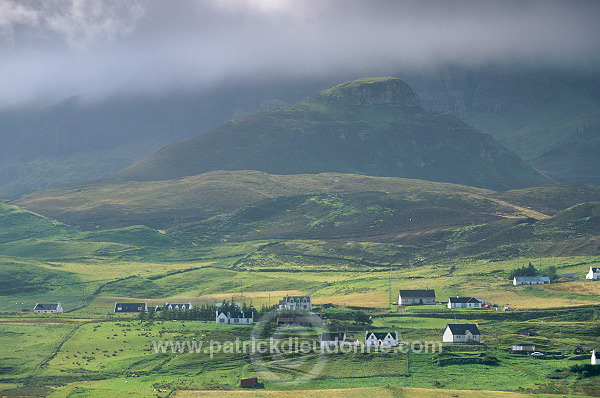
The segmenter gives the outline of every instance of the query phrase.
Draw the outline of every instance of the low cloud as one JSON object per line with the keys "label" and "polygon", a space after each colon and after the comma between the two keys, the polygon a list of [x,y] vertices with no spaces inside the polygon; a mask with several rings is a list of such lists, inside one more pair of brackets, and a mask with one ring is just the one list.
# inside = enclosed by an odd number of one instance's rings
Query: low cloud
{"label": "low cloud", "polygon": [[295,77],[336,74],[378,74],[387,71],[433,67],[442,64],[469,65],[501,64],[546,65],[567,68],[590,68],[600,63],[600,1],[459,1],[282,0],[19,0],[0,0],[0,74],[0,105],[38,100],[47,101],[77,95],[95,98],[124,93],[160,93],[168,90],[195,89],[236,77],[290,76]]}

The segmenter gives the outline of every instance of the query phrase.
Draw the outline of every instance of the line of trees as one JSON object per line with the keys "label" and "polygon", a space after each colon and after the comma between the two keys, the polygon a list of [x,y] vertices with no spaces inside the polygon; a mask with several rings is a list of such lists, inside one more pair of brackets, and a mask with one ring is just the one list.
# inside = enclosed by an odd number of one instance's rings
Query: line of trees
{"label": "line of trees", "polygon": [[545,276],[549,277],[551,281],[556,281],[559,277],[556,266],[549,266],[542,272],[534,267],[534,266],[530,261],[527,266],[519,267],[512,270],[509,274],[509,278],[512,279],[517,276],[528,276],[532,277],[539,276]]}
{"label": "line of trees", "polygon": [[223,301],[220,305],[212,304],[205,304],[188,309],[169,309],[163,308],[158,311],[151,307],[148,312],[142,312],[138,315],[140,320],[188,320],[211,321],[215,321],[216,315],[216,311],[227,312],[241,311],[248,312],[254,312],[255,318],[259,317],[271,310],[273,307],[262,306],[258,309],[253,306],[243,302],[241,306],[233,302]]}

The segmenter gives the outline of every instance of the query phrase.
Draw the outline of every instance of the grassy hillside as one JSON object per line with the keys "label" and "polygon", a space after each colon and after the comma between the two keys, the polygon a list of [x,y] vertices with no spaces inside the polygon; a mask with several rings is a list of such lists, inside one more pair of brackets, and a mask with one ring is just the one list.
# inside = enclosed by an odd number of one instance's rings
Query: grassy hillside
{"label": "grassy hillside", "polygon": [[13,259],[2,256],[0,259],[0,296],[25,296],[33,293],[38,294],[43,294],[59,287],[67,285],[78,281],[78,277],[76,273],[68,272],[58,268],[52,269],[39,266],[36,262]]}
{"label": "grassy hillside", "polygon": [[[4,245],[4,250],[14,256],[31,256],[40,259],[115,258],[121,259],[163,261],[194,258],[199,255],[200,245],[265,240],[298,240],[384,243],[401,246],[398,262],[414,261],[414,256],[423,259],[469,257],[499,259],[535,255],[579,255],[594,254],[598,235],[596,202],[600,201],[600,188],[577,184],[566,184],[499,192],[451,184],[387,177],[373,177],[332,173],[284,176],[252,171],[241,172],[215,172],[174,180],[151,182],[127,182],[107,181],[56,188],[26,196],[15,202],[37,211],[94,231],[61,240],[30,239]],[[365,247],[364,262],[381,264]],[[301,256],[312,250],[306,245],[306,253],[297,250],[293,256]],[[339,250],[338,259],[344,259],[341,246],[332,245]],[[166,233],[148,227],[167,229]]]}
{"label": "grassy hillside", "polygon": [[[155,228],[163,228],[206,219],[223,213],[227,213],[267,198],[315,193],[374,192],[397,194],[407,200],[432,201],[431,205],[437,207],[452,206],[454,198],[466,200],[470,197],[493,206],[512,208],[526,216],[543,217],[533,210],[527,210],[525,205],[551,214],[581,202],[595,200],[600,194],[600,189],[587,186],[551,186],[500,194],[487,190],[452,184],[388,177],[378,177],[333,173],[290,175],[276,175],[253,171],[218,171],[179,179],[145,182],[129,182],[109,180],[58,187],[27,195],[13,202],[18,205],[84,229],[103,229],[137,225],[145,225]],[[518,204],[511,205],[511,200]]]}
{"label": "grassy hillside", "polygon": [[519,188],[547,183],[546,179],[489,136],[471,127],[450,114],[437,114],[426,111],[418,105],[417,96],[405,82],[392,78],[369,78],[342,84],[317,94],[310,100],[299,104],[260,113],[220,125],[193,137],[164,148],[155,154],[118,173],[113,177],[128,180],[162,180],[188,176],[215,170],[257,170],[280,174],[290,174],[332,172],[353,173],[378,176],[392,176],[450,182],[495,189]]}
{"label": "grassy hillside", "polygon": [[33,237],[40,238],[61,235],[68,235],[77,232],[75,228],[69,226],[19,207],[0,203],[0,243],[4,243]]}
{"label": "grassy hillside", "polygon": [[180,239],[197,242],[211,242],[225,240],[239,241],[263,239],[338,239],[343,238],[366,239],[379,239],[383,236],[393,236],[401,234],[422,234],[432,230],[449,229],[461,226],[497,221],[503,217],[516,218],[525,218],[527,213],[507,204],[498,203],[485,197],[431,192],[414,193],[410,198],[405,195],[379,192],[356,192],[358,193],[313,194],[270,198],[228,214],[217,216],[201,222],[173,228],[170,232]]}

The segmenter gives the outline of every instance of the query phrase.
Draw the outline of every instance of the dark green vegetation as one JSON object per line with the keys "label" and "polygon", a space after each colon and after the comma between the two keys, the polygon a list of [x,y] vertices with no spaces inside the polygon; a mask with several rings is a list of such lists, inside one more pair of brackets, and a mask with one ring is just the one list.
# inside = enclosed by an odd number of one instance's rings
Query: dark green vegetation
{"label": "dark green vegetation", "polygon": [[[174,249],[183,257],[207,244],[216,245],[226,242],[274,240],[273,244],[235,264],[253,268],[265,258],[265,267],[295,263],[296,256],[310,255],[301,262],[314,261],[317,267],[321,257],[345,263],[381,266],[439,259],[462,258],[503,259],[524,256],[549,255],[596,255],[598,245],[600,188],[575,184],[566,184],[499,192],[457,185],[396,178],[333,174],[279,176],[258,172],[215,172],[176,180],[131,183],[112,181],[55,188],[23,197],[14,203],[85,229],[111,229],[74,235],[69,239],[81,248],[111,242],[104,250],[114,253],[119,250],[121,259],[161,258],[159,252],[171,259]],[[3,245],[14,255],[26,255],[18,247],[39,247],[39,239]],[[150,227],[134,226],[144,223]]]}
{"label": "dark green vegetation", "polygon": [[448,182],[495,189],[518,188],[548,183],[544,177],[521,161],[519,157],[499,144],[489,135],[482,133],[449,114],[437,114],[427,111],[419,105],[416,93],[402,80],[390,78],[371,78],[345,83],[321,92],[306,102],[260,113],[220,125],[193,137],[172,145],[113,176],[125,180],[156,181],[188,176],[216,170],[258,170],[276,174],[291,174],[333,172],[412,178]]}

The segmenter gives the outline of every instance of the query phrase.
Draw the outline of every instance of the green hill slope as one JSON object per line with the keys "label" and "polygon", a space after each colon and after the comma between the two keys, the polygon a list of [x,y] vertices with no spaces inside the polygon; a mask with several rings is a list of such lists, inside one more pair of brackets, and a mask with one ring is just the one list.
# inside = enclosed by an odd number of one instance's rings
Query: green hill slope
{"label": "green hill slope", "polygon": [[13,241],[35,237],[40,238],[62,235],[70,235],[76,232],[75,228],[69,226],[48,218],[16,206],[0,203],[0,244]]}
{"label": "green hill slope", "polygon": [[280,174],[293,174],[331,172],[352,173],[379,176],[392,176],[449,182],[494,189],[509,189],[545,184],[548,180],[523,162],[517,155],[503,147],[489,135],[484,134],[449,114],[437,114],[425,111],[419,104],[416,95],[404,81],[392,78],[370,78],[345,83],[321,92],[308,101],[295,105],[260,113],[220,125],[195,136],[164,148],[155,154],[114,175],[118,179],[149,181],[172,179],[217,170],[256,170]]}
{"label": "green hill slope", "polygon": [[[368,191],[400,194],[407,199],[414,197],[425,198],[436,197],[437,206],[442,207],[446,205],[444,198],[459,196],[485,197],[489,200],[504,201],[504,197],[495,197],[500,194],[488,190],[454,184],[390,177],[378,177],[333,173],[290,175],[276,175],[255,171],[220,171],[172,180],[143,182],[129,182],[110,180],[58,187],[27,195],[13,202],[18,205],[84,229],[105,229],[136,225],[144,225],[156,228],[164,228],[202,220],[248,206],[266,198],[321,193],[363,192]],[[584,201],[594,200],[596,192],[592,190],[586,194],[578,195],[575,202],[569,202],[564,191],[559,195],[561,202],[554,212]],[[522,199],[521,206],[532,205],[539,200],[549,200],[546,194],[540,198]],[[511,193],[516,198],[518,193]]]}
{"label": "green hill slope", "polygon": [[204,221],[173,228],[170,233],[182,240],[197,243],[203,242],[238,241],[269,239],[359,239],[378,241],[394,239],[398,236],[409,234],[424,234],[428,232],[496,221],[505,218],[525,218],[527,213],[505,203],[499,203],[482,196],[424,191],[410,195],[370,192],[315,194],[270,198],[228,214],[217,216]]}

